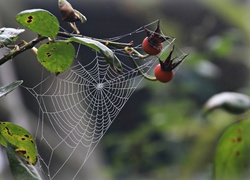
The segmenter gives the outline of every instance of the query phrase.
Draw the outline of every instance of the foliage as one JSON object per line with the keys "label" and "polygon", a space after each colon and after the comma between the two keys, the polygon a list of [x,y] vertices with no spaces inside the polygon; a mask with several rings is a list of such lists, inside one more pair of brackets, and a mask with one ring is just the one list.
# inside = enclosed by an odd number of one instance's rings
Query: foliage
{"label": "foliage", "polygon": [[[55,42],[49,42],[51,43],[41,45],[38,51],[37,52],[37,57],[39,62],[49,71],[55,74],[57,74],[61,73],[65,71],[72,65],[74,58],[75,54],[75,50],[73,45],[69,43],[62,41],[59,41]],[[60,59],[63,61],[58,61],[58,59]]]}
{"label": "foliage", "polygon": [[37,156],[36,144],[34,139],[32,135],[25,129],[20,126],[17,125],[9,122],[1,122],[0,126],[1,132],[1,140],[0,142],[3,146],[7,147],[8,145],[9,144],[15,147],[15,149],[16,153],[23,157],[27,162],[32,164],[35,165],[37,161]]}
{"label": "foliage", "polygon": [[[248,66],[247,55],[250,34],[248,23],[244,18],[248,19],[248,9],[244,6],[230,1],[224,0],[222,1],[212,1],[204,3],[213,17],[222,21],[227,25],[219,32],[209,33],[209,27],[201,25],[202,31],[199,38],[193,39],[189,36],[185,37],[190,50],[189,61],[172,83],[167,85],[156,84],[152,85],[148,81],[147,86],[152,95],[146,105],[141,104],[141,111],[147,112],[145,118],[139,119],[136,128],[130,129],[129,133],[112,131],[106,136],[102,143],[106,153],[109,165],[113,168],[108,169],[114,174],[114,180],[123,177],[139,179],[146,176],[155,179],[167,178],[172,179],[193,179],[199,177],[210,179],[214,176],[215,180],[234,176],[238,178],[249,177],[247,173],[249,161],[249,132],[249,114],[245,114],[246,118],[235,123],[237,119],[242,119],[241,115],[230,115],[220,110],[230,110],[237,106],[223,106],[216,106],[206,117],[200,116],[202,106],[208,98],[219,92],[226,91],[238,91],[249,94],[249,82],[245,79],[237,65]],[[66,51],[69,56],[62,55],[62,61],[57,65],[51,65],[46,63],[48,56],[53,55],[57,48],[64,51],[66,43],[80,43],[102,54],[117,73],[123,71],[120,62],[112,51],[100,39],[91,39],[87,37],[69,34],[64,34],[59,31],[56,17],[46,10],[37,9],[20,12],[16,18],[20,24],[41,35],[26,44],[22,44],[18,50],[14,48],[0,60],[1,64],[41,42],[45,40],[46,42],[38,48],[38,58],[42,65],[49,71],[56,74],[64,72],[71,64],[75,53],[73,49]],[[177,37],[192,34],[191,32],[197,30],[191,25],[179,30],[174,31],[178,33]],[[1,39],[0,33],[0,44],[8,47],[17,37],[19,33],[13,37]],[[62,37],[66,36],[66,40],[58,41],[54,38],[58,35]],[[177,22],[175,27],[182,27],[183,21]],[[10,154],[17,147],[8,146]],[[249,108],[245,106],[240,112],[246,112]],[[43,26],[49,23],[53,28]],[[45,17],[46,21],[36,19]],[[240,85],[234,82],[243,82]],[[5,146],[12,143],[6,142]],[[4,91],[4,95],[10,92]],[[239,131],[240,127],[244,131]],[[17,32],[18,28],[13,30]]]}
{"label": "foliage", "polygon": [[24,163],[23,159],[19,156],[17,154],[15,148],[16,150],[16,147],[12,145],[8,142],[7,143],[7,156],[10,164],[10,168],[12,172],[14,178],[17,179],[34,180],[42,180],[40,176],[36,170],[34,166],[28,163]]}
{"label": "foliage", "polygon": [[[56,17],[47,10],[39,9],[33,9],[20,12],[16,17],[16,21],[25,27],[38,34],[38,37],[29,42],[24,41],[20,44],[12,46],[11,44],[17,39],[19,34],[23,33],[25,29],[5,28],[0,28],[0,41],[1,55],[0,64],[2,64],[28,49],[32,49],[37,56],[39,62],[49,71],[57,75],[67,70],[73,62],[75,55],[75,49],[71,42],[74,42],[82,44],[102,54],[110,65],[116,72],[120,73],[122,69],[119,59],[115,55],[109,48],[96,40],[77,35],[60,33],[64,38],[64,40],[56,40],[56,37],[60,34],[59,29],[59,23]],[[11,170],[15,179],[40,179],[40,177],[37,173],[33,165],[36,164],[38,155],[34,138],[27,130],[15,124],[8,122],[2,122],[0,125],[0,143],[6,147]],[[9,93],[20,85],[23,81],[16,81],[0,89],[1,97]],[[81,22],[87,21],[83,20],[84,16],[74,9],[75,13],[80,16]],[[42,41],[46,40],[46,43],[40,45],[38,49],[34,46]],[[119,44],[117,45],[127,46],[131,46],[131,44]],[[71,24],[73,29],[77,30],[77,28]],[[60,5],[59,8],[63,8]]]}
{"label": "foliage", "polygon": [[120,73],[122,72],[122,66],[119,59],[116,56],[113,52],[112,50],[111,50],[106,46],[100,42],[87,38],[86,38],[73,37],[68,40],[70,42],[76,42],[82,44],[95,50],[103,55],[106,60],[111,66],[115,71],[115,72]]}
{"label": "foliage", "polygon": [[[36,171],[33,165],[35,165],[37,161],[37,157],[38,155],[37,153],[35,141],[33,137],[27,130],[22,127],[12,123],[8,122],[0,122],[0,143],[1,145],[6,147],[7,149],[7,156],[9,160],[11,170],[13,174],[16,179],[29,179],[31,180],[40,179],[39,175]],[[22,82],[23,81],[17,81],[10,84],[0,88],[0,97],[9,93],[19,86]]]}
{"label": "foliage", "polygon": [[50,38],[55,38],[59,30],[59,23],[57,19],[54,15],[47,11],[42,9],[33,9],[31,10],[26,10],[19,13],[16,17],[16,21],[20,23],[23,26],[29,29],[34,32],[43,36],[52,37]]}
{"label": "foliage", "polygon": [[[55,16],[47,10],[41,9],[33,9],[22,11],[16,15],[16,21],[21,25],[27,28],[38,35],[36,38],[28,42],[22,40],[21,43],[13,45],[12,44],[24,30],[23,29],[5,28],[1,28],[1,48],[7,48],[7,54],[2,54],[0,61],[0,65],[29,49],[32,49],[41,65],[50,72],[56,75],[64,72],[72,65],[75,55],[75,49],[72,43],[78,43],[94,50],[98,53],[102,54],[106,61],[116,73],[122,73],[122,66],[120,61],[108,46],[123,48],[125,53],[130,57],[134,64],[136,69],[141,72],[135,61],[133,56],[136,55],[140,58],[144,59],[151,55],[149,54],[142,55],[132,47],[133,43],[127,43],[111,42],[81,35],[75,24],[71,23],[77,21],[85,22],[86,18],[78,11],[73,9],[71,5],[66,1],[59,1],[59,8],[63,16],[63,20],[69,23],[72,28],[76,31],[76,34],[72,34],[63,32],[59,32],[59,22]],[[17,125],[6,122],[2,122],[0,128],[1,138],[0,143],[6,147],[11,169],[13,174],[16,179],[22,178],[29,179],[40,179],[32,172],[33,166],[36,164],[38,155],[34,138],[27,130]],[[162,42],[166,41],[170,37],[165,37],[161,35],[160,26],[160,21],[158,21],[157,32],[158,34],[153,37],[154,41],[159,42],[162,48]],[[2,88],[2,95],[5,95],[21,84],[23,81],[18,81]],[[39,43],[40,45],[38,49],[34,46]],[[181,63],[176,63],[175,67]],[[151,33],[148,29],[147,33]],[[172,66],[172,59],[170,64]],[[180,60],[181,62],[185,57]],[[142,73],[143,76],[147,76]],[[171,52],[172,55],[173,50]]]}
{"label": "foliage", "polygon": [[249,130],[250,126],[250,119],[245,119],[238,122],[226,128],[226,130],[223,134],[217,146],[215,156],[214,173],[215,179],[221,180],[228,179],[234,180],[239,179],[249,179],[249,164],[250,158],[249,154],[250,146],[250,140],[249,138],[250,134]]}

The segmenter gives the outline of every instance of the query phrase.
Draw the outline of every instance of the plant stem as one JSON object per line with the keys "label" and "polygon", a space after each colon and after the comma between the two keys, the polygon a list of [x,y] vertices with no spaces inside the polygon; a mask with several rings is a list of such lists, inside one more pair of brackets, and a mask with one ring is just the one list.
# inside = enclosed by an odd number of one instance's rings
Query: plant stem
{"label": "plant stem", "polygon": [[4,57],[0,59],[0,65],[4,64],[4,63],[18,55],[29,49],[32,49],[35,45],[41,41],[46,39],[48,37],[40,36],[36,38],[27,43],[26,43],[22,46],[18,48],[15,48],[9,52],[9,54],[4,56]]}
{"label": "plant stem", "polygon": [[94,40],[95,40],[102,43],[107,46],[111,46],[116,48],[120,48],[131,47],[133,46],[133,41],[132,41],[128,43],[124,43],[112,41],[101,39],[85,36],[77,34],[73,34],[65,32],[60,32],[59,31],[58,36],[69,38],[70,37],[77,37],[88,38]]}
{"label": "plant stem", "polygon": [[151,55],[147,54],[144,55],[140,53],[132,47],[125,47],[124,49],[127,54],[132,54],[133,53],[137,55],[140,59],[144,59],[150,56]]}
{"label": "plant stem", "polygon": [[70,22],[68,22],[69,24],[72,28],[77,34],[80,34],[80,32],[77,27],[77,26]]}

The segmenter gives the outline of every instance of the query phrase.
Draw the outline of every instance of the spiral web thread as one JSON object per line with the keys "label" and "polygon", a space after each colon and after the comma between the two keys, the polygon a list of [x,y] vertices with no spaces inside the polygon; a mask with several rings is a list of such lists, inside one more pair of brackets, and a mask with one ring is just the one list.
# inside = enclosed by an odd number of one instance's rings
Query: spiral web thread
{"label": "spiral web thread", "polygon": [[[45,78],[38,84],[31,88],[25,87],[36,99],[39,105],[40,111],[40,116],[37,128],[38,151],[40,147],[46,147],[45,153],[40,154],[40,165],[44,172],[51,179],[77,179],[77,176],[94,149],[124,106],[143,78],[131,62],[127,54],[121,49],[114,49],[114,51],[122,63],[123,73],[117,74],[100,54],[96,54],[94,59],[88,63],[80,61],[81,57],[77,57],[78,62],[65,72],[57,76],[51,75]],[[157,56],[151,56],[145,59],[137,59],[140,68],[144,73],[148,73],[158,62]],[[145,33],[143,27],[135,31],[126,35],[113,38],[108,40],[120,40],[125,37],[127,37],[141,33]],[[74,170],[70,173],[65,174],[69,168]],[[141,46],[139,45],[134,47],[140,51]],[[166,47],[173,42],[167,42]],[[157,25],[154,21],[152,24]]]}

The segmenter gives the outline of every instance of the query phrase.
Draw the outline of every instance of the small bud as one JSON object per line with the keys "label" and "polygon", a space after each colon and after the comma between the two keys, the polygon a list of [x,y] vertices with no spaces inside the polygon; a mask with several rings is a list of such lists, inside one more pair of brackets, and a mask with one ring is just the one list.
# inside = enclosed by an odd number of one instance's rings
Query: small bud
{"label": "small bud", "polygon": [[59,8],[60,11],[62,16],[62,20],[68,22],[73,22],[80,21],[82,23],[86,22],[87,20],[85,16],[83,15],[78,11],[74,9],[73,8],[71,4],[66,0],[58,0],[58,4]]}

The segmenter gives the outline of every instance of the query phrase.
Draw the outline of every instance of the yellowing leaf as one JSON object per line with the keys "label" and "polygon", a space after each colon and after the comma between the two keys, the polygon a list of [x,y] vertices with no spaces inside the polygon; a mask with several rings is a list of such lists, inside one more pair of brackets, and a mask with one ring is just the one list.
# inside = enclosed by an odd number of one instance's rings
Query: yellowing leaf
{"label": "yellowing leaf", "polygon": [[[29,162],[34,165],[36,164],[38,155],[37,153],[35,141],[33,137],[27,130],[20,126],[9,122],[0,122],[0,132],[1,136],[0,143],[4,146],[6,147],[8,143],[15,147],[15,149],[16,153],[25,158]],[[5,141],[2,140],[4,139]]]}
{"label": "yellowing leaf", "polygon": [[15,150],[15,146],[14,146],[9,143],[7,143],[7,156],[9,161],[10,169],[14,178],[14,179],[19,180],[42,180],[42,179],[36,169],[32,164],[25,162],[27,161],[20,156],[19,156]]}

